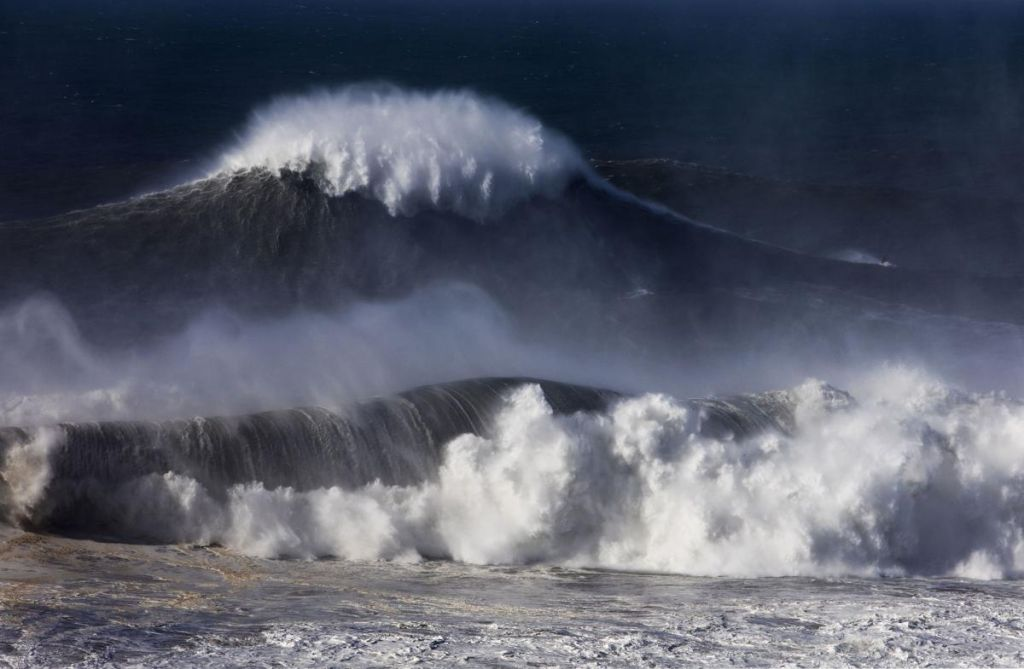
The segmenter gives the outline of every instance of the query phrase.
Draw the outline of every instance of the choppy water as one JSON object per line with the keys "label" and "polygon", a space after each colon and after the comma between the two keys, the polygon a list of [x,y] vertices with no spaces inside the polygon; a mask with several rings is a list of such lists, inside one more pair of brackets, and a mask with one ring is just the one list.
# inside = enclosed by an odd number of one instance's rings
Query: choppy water
{"label": "choppy water", "polygon": [[1024,584],[950,579],[717,579],[550,568],[475,567],[441,562],[414,564],[284,561],[247,558],[216,548],[181,546],[150,547],[10,534],[0,545],[4,562],[0,565],[0,665],[16,667],[45,665],[112,666],[235,666],[252,663],[283,666],[368,666],[414,664],[445,667],[455,663],[488,666],[558,665],[643,666],[763,664],[978,665],[1019,666],[1024,660],[1024,627],[1018,611]]}

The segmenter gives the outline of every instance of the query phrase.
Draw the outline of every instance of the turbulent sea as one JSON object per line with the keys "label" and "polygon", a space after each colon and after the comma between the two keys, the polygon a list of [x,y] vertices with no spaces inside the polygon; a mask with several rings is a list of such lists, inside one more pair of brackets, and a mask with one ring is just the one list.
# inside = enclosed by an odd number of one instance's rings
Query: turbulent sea
{"label": "turbulent sea", "polygon": [[[370,8],[313,6],[241,16],[228,10],[109,7],[97,16],[60,3],[9,13],[15,96],[0,104],[4,141],[19,148],[0,163],[0,666],[479,665],[1024,665],[1024,401],[1024,210],[1011,172],[979,184],[953,175],[952,163],[1006,169],[1017,157],[1012,112],[1021,98],[1015,69],[954,109],[938,105],[926,129],[918,105],[999,56],[962,63],[932,53],[935,39],[972,53],[977,36],[998,47],[1017,14],[974,17],[978,31],[963,35],[950,17],[925,17],[932,33],[917,33],[913,7],[884,16],[796,11],[801,34],[745,27],[770,57],[756,67],[725,45],[740,9],[643,10],[629,19],[611,7],[577,18],[575,2],[522,11],[404,11],[394,26]],[[825,69],[806,74],[827,99],[789,100],[809,137],[831,137],[796,161],[782,148],[796,127],[765,118],[741,135],[731,114],[681,110],[700,92],[723,104],[766,68],[792,86],[791,48]],[[907,98],[882,119],[865,107],[830,116],[845,94],[823,83],[849,69],[848,89],[898,82]],[[604,48],[612,42],[654,73],[629,97],[598,103],[624,81]],[[100,75],[82,68],[69,44],[97,57],[125,48],[133,56]],[[867,24],[893,39],[872,53],[870,77],[853,68]],[[189,84],[164,71],[166,90],[136,74],[201,63]],[[978,112],[997,88],[1006,115],[1001,126]],[[654,64],[680,61],[695,69],[677,83]],[[585,63],[548,81],[537,62]],[[1006,139],[997,153],[976,150],[982,129]],[[364,49],[378,33],[387,45],[367,65]],[[548,53],[559,29],[567,36],[563,61]],[[735,91],[707,63],[734,69]],[[505,57],[485,62],[490,34]],[[249,113],[212,131],[244,101]],[[38,39],[57,30],[66,38],[43,49]],[[114,110],[133,94],[133,121]],[[329,75],[306,68],[315,54]],[[306,49],[290,38],[313,31]],[[62,119],[41,136],[44,118]]]}

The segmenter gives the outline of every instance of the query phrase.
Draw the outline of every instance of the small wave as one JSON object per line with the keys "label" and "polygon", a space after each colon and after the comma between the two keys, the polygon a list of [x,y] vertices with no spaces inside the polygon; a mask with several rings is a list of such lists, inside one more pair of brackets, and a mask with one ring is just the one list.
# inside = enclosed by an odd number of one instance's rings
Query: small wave
{"label": "small wave", "polygon": [[499,101],[467,91],[415,92],[388,85],[362,85],[280,99],[255,113],[240,142],[221,157],[216,171],[233,171],[261,168],[277,172],[284,170],[314,175],[323,189],[334,196],[356,193],[381,201],[392,214],[410,215],[425,208],[448,210],[479,220],[500,214],[531,195],[557,195],[571,178],[590,169],[577,150],[567,139],[543,126],[538,120]]}

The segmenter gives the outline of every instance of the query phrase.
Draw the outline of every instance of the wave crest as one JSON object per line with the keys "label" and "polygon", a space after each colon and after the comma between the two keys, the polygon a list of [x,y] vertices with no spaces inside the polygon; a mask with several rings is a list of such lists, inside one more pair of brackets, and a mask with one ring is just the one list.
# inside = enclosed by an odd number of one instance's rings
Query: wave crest
{"label": "wave crest", "polygon": [[279,99],[255,113],[240,142],[220,158],[217,172],[257,169],[300,172],[315,177],[328,194],[339,196],[354,192],[381,201],[392,215],[410,215],[425,208],[444,209],[481,221],[499,214],[532,195],[557,195],[571,178],[590,169],[578,151],[567,139],[543,126],[538,120],[499,101],[467,91],[416,92],[385,85],[362,85]]}

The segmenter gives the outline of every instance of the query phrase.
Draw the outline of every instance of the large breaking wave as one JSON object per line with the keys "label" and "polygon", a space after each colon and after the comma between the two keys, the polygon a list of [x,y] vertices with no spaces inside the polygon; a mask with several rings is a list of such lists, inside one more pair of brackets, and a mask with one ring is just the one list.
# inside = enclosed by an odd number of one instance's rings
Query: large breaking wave
{"label": "large breaking wave", "polygon": [[539,194],[558,195],[571,178],[589,170],[586,163],[570,142],[535,119],[500,102],[466,91],[414,92],[387,85],[354,86],[297,97],[282,98],[256,113],[238,144],[222,156],[216,169],[232,171],[262,168],[277,172],[285,170],[312,175],[327,193],[338,196],[353,192],[381,201],[392,214],[411,214],[425,207],[449,210],[472,218],[485,219],[504,212],[513,205]]}
{"label": "large breaking wave", "polygon": [[965,395],[913,370],[888,367],[863,377],[857,399],[814,381],[787,392],[712,401],[681,402],[662,394],[624,397],[610,392],[557,384],[493,379],[430,387],[332,412],[310,409],[236,418],[154,423],[77,424],[0,434],[6,450],[1,473],[8,515],[39,527],[103,532],[120,537],[221,544],[262,557],[342,557],[354,559],[445,558],[480,564],[550,563],[708,575],[949,574],[987,578],[1017,575],[1024,566],[1024,406],[997,396]]}

